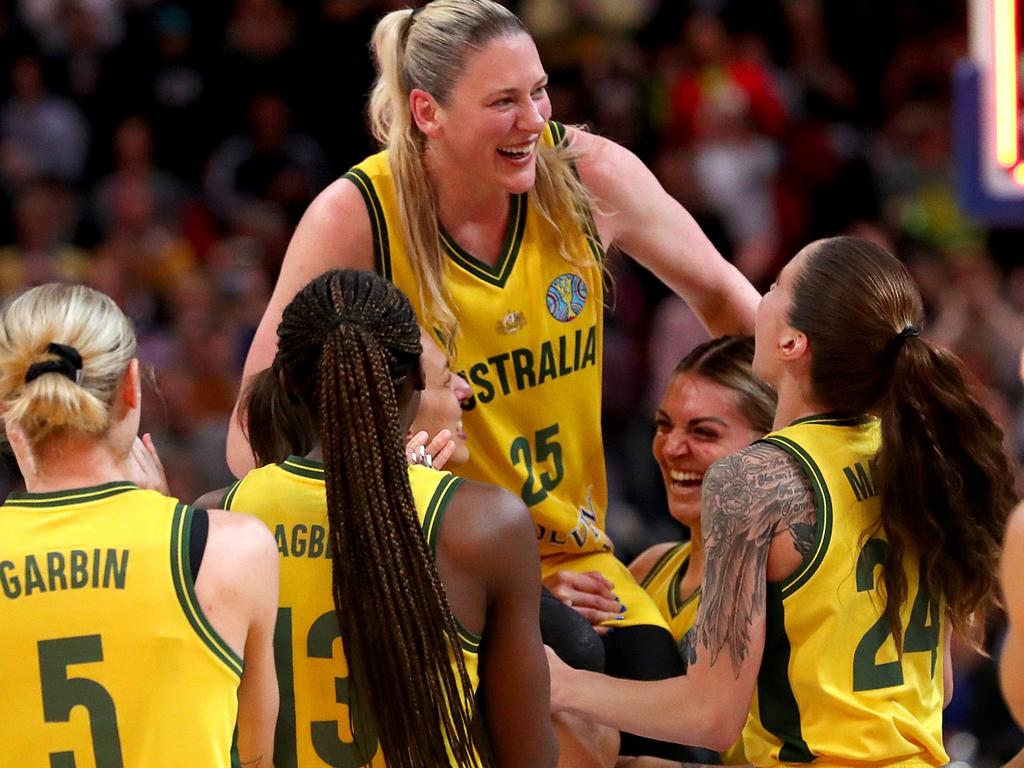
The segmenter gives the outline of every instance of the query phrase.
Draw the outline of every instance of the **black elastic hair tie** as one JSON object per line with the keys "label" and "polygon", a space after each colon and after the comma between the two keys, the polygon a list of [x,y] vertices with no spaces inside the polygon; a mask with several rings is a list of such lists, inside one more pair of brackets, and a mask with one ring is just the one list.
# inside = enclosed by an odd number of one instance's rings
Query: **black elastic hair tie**
{"label": "black elastic hair tie", "polygon": [[903,341],[911,337],[916,337],[920,335],[920,329],[912,325],[907,325],[901,330],[897,336],[897,340]]}
{"label": "black elastic hair tie", "polygon": [[51,359],[35,363],[28,368],[25,375],[25,384],[29,383],[45,373],[60,373],[77,384],[81,384],[83,376],[83,361],[79,352],[72,346],[52,342],[47,345],[46,351],[51,354],[56,355],[57,359]]}

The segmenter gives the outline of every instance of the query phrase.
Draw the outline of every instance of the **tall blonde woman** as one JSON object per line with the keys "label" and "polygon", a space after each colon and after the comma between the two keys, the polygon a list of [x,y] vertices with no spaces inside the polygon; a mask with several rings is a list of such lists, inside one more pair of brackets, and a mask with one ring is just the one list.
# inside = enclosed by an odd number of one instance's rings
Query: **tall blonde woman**
{"label": "tall blonde woman", "polygon": [[141,489],[134,481],[160,479],[150,448],[137,438],[141,404],[139,370],[133,326],[110,298],[86,287],[51,284],[28,290],[0,309],[0,407],[28,492],[11,494],[0,510],[0,583],[4,592],[0,604],[0,677],[5,683],[0,705],[0,766],[14,768],[31,765],[165,768],[269,763],[278,701],[272,647],[278,580],[277,552],[270,531],[255,519],[218,510],[198,511],[158,491]]}
{"label": "tall blonde woman", "polygon": [[[671,638],[657,610],[615,557],[603,526],[607,497],[600,415],[603,338],[603,259],[607,250],[624,250],[686,299],[715,334],[751,329],[757,294],[739,272],[723,260],[689,214],[662,189],[651,172],[629,151],[606,139],[552,122],[546,75],[530,35],[518,17],[492,0],[436,0],[419,9],[390,12],[379,22],[371,42],[379,75],[370,99],[370,122],[384,151],[365,160],[321,193],[307,210],[291,242],[271,302],[258,329],[243,372],[248,377],[271,364],[281,310],[305,282],[328,268],[345,267],[378,271],[410,296],[422,327],[441,330],[456,353],[455,367],[474,388],[475,406],[464,418],[474,449],[463,474],[513,490],[523,498],[532,513],[546,581],[565,569],[601,572],[614,586],[622,607],[612,620],[608,668],[626,676],[659,676],[659,660],[673,657]],[[228,460],[236,474],[248,470],[254,462],[236,420],[229,437]]]}

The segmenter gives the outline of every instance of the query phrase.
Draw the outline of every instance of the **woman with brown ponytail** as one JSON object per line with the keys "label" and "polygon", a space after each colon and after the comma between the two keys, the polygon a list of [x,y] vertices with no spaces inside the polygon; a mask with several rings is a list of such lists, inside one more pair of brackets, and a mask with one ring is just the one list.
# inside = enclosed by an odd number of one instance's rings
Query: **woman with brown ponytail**
{"label": "woman with brown ponytail", "polygon": [[839,237],[811,243],[786,265],[758,309],[754,370],[779,393],[775,430],[756,444],[714,464],[703,479],[702,524],[706,561],[701,603],[690,647],[694,656],[686,677],[651,683],[621,681],[567,669],[553,658],[553,705],[616,726],[723,750],[743,731],[746,756],[756,765],[794,763],[935,766],[949,762],[942,743],[942,710],[952,693],[948,643],[953,630],[977,642],[996,594],[996,563],[1007,516],[1014,503],[1013,478],[998,427],[971,392],[966,371],[956,357],[922,337],[923,303],[904,265],[877,245],[855,238]]}
{"label": "woman with brown ponytail", "polygon": [[[547,705],[548,685],[537,620],[540,586],[530,519],[521,501],[503,490],[407,462],[404,438],[416,412],[423,383],[421,333],[408,299],[391,284],[367,271],[328,271],[298,292],[282,313],[274,365],[254,380],[249,394],[263,399],[252,411],[283,414],[293,430],[292,445],[301,445],[311,425],[315,439],[308,453],[253,470],[227,492],[224,506],[256,514],[276,533],[282,570],[275,652],[282,694],[273,764],[303,768],[337,765],[413,768],[500,766],[553,766],[558,756]],[[483,695],[479,711],[475,699],[478,681]]]}

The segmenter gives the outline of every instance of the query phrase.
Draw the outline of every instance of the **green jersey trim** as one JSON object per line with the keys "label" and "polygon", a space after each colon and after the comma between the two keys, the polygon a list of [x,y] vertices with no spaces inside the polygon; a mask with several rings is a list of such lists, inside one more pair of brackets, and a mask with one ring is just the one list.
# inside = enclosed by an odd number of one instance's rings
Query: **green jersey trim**
{"label": "green jersey trim", "polygon": [[[432,554],[436,561],[437,545],[441,524],[450,501],[455,492],[464,482],[464,478],[448,474],[438,484],[425,512],[422,527]],[[454,620],[462,648],[466,653],[479,654],[482,637],[465,627],[453,614]]]}
{"label": "green jersey trim", "polygon": [[358,168],[353,168],[341,177],[353,183],[361,193],[369,215],[373,239],[373,244],[375,267],[376,272],[387,280],[392,281],[392,271],[390,259],[390,248],[387,223],[383,207],[371,179],[365,172]]}
{"label": "green jersey trim", "polygon": [[550,119],[547,124],[550,131],[553,146],[563,148],[567,145],[567,130],[565,125],[559,122]]}
{"label": "green jersey trim", "polygon": [[817,414],[807,416],[794,420],[789,426],[801,424],[812,424],[834,426],[861,426],[874,420],[875,417],[865,414],[853,414],[836,412],[831,413]]}
{"label": "green jersey trim", "polygon": [[242,480],[238,480],[226,490],[220,502],[222,510],[231,510],[234,499],[242,483]]}
{"label": "green jersey trim", "polygon": [[679,542],[666,550],[655,563],[647,574],[640,583],[641,588],[646,589],[658,574],[665,568],[667,564],[684,545],[687,542]]}
{"label": "green jersey trim", "polygon": [[462,650],[470,654],[479,655],[480,647],[482,640],[482,636],[475,633],[463,626],[461,622],[453,615],[458,633]]}
{"label": "green jersey trim", "polygon": [[833,505],[826,481],[818,466],[806,451],[794,441],[782,435],[771,435],[760,441],[781,448],[794,458],[803,469],[814,491],[817,514],[815,526],[815,537],[810,550],[794,573],[785,580],[775,585],[780,589],[783,598],[788,597],[805,584],[817,570],[824,558],[830,542],[833,522]]}
{"label": "green jersey trim", "polygon": [[43,508],[67,506],[91,502],[106,499],[128,491],[140,490],[136,484],[126,481],[114,481],[98,485],[81,488],[66,489],[48,492],[11,492],[3,506],[31,508]]}
{"label": "green jersey trim", "polygon": [[[584,236],[596,262],[601,263],[604,258],[604,247],[599,236],[590,206],[586,206],[582,212],[584,223]],[[552,144],[555,148],[564,149],[568,147],[568,139],[566,125],[550,119],[548,123]],[[572,170],[577,179],[579,178],[575,163],[572,163]]]}
{"label": "green jersey trim", "polygon": [[440,527],[449,503],[453,494],[463,483],[464,479],[448,473],[438,484],[424,514],[422,525],[423,530],[432,554],[436,558]]}
{"label": "green jersey trim", "polygon": [[218,659],[225,664],[231,672],[240,678],[244,665],[243,661],[219,635],[202,612],[191,576],[189,541],[193,512],[192,508],[179,502],[176,506],[172,518],[170,552],[171,572],[176,594],[183,611],[192,628]]}
{"label": "green jersey trim", "polygon": [[669,583],[668,598],[668,605],[672,618],[677,617],[682,611],[685,608],[696,600],[699,600],[702,592],[702,587],[698,586],[686,599],[681,600],[679,596],[679,590],[681,582],[688,568],[689,562],[689,556],[687,556],[673,575]]}
{"label": "green jersey trim", "polygon": [[314,480],[325,481],[325,471],[323,462],[317,460],[291,455],[277,466],[288,473]]}
{"label": "green jersey trim", "polygon": [[784,596],[777,584],[768,584],[766,592],[766,628],[763,659],[758,675],[758,716],[764,728],[782,742],[778,760],[796,763],[811,763],[815,758],[803,737],[799,708],[794,695],[788,672],[791,654],[791,645],[785,629]]}
{"label": "green jersey trim", "polygon": [[489,284],[503,288],[514,267],[523,238],[525,230],[528,206],[527,201],[527,193],[522,193],[511,197],[506,235],[497,263],[492,267],[473,256],[460,247],[438,221],[438,226],[441,243],[449,258],[458,266],[471,275]]}

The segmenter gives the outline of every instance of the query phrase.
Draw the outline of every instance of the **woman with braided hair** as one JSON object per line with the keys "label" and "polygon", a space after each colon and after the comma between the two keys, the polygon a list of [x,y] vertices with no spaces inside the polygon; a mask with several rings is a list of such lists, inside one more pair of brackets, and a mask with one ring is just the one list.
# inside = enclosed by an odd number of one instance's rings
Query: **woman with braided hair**
{"label": "woman with braided hair", "polygon": [[779,394],[774,433],[714,464],[704,476],[701,519],[706,562],[700,607],[690,642],[691,663],[686,677],[647,683],[617,680],[568,669],[551,656],[553,705],[619,727],[718,749],[727,748],[742,730],[746,756],[754,765],[792,764],[938,766],[949,762],[942,741],[942,709],[953,693],[948,644],[953,630],[977,642],[996,597],[996,563],[1007,516],[1015,501],[1013,478],[999,428],[972,393],[964,367],[954,355],[920,336],[923,302],[904,265],[874,243],[838,236],[805,246],[783,269],[758,309],[753,370]]}
{"label": "woman with braided hair", "polygon": [[[300,290],[283,311],[273,366],[252,381],[256,392],[277,388],[276,402],[288,404],[291,424],[312,424],[317,438],[307,454],[253,470],[227,492],[224,506],[258,515],[275,533],[281,555],[282,578],[275,651],[282,693],[275,748],[275,766],[365,765],[410,768],[553,765],[557,756],[547,705],[548,686],[537,620],[540,586],[531,526],[523,502],[503,490],[407,462],[404,437],[416,411],[423,382],[420,330],[408,300],[395,286],[369,272],[346,270],[325,273]],[[473,698],[479,681],[483,693],[480,711]]]}
{"label": "woman with braided hair", "polygon": [[10,494],[0,510],[0,586],[0,676],[5,686],[0,702],[0,767],[13,768],[27,765],[177,768],[184,766],[222,767],[269,763],[277,705],[272,646],[278,586],[278,566],[273,537],[258,519],[214,509],[194,509],[166,495],[166,482],[150,441],[137,438],[142,394],[133,325],[110,298],[88,287],[48,284],[15,296],[0,311],[0,412],[28,492]]}

